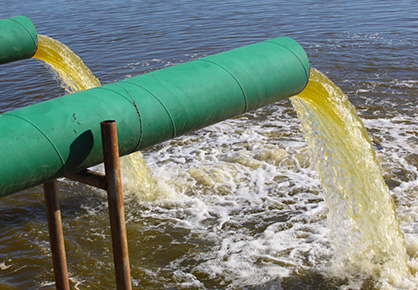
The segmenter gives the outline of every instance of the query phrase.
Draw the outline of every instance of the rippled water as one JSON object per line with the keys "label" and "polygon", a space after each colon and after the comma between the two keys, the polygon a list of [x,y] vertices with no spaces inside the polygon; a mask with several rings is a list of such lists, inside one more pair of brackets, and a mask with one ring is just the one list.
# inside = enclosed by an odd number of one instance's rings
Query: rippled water
{"label": "rippled water", "polygon": [[[125,198],[131,263],[134,289],[374,289],[380,284],[357,277],[351,281],[329,276],[324,270],[332,257],[332,243],[326,221],[327,213],[319,180],[311,165],[309,151],[301,133],[298,119],[288,100],[144,150],[143,154],[163,198],[153,202],[144,202],[139,192],[128,192]],[[402,231],[405,236],[408,254],[413,256],[418,248],[418,235],[416,195],[418,191],[417,50],[418,42],[416,1],[299,1],[289,4],[272,1],[126,1],[29,1],[2,1],[1,18],[19,15],[29,15],[40,33],[60,40],[78,54],[103,84],[203,56],[278,36],[289,36],[300,42],[307,52],[312,66],[326,73],[348,96],[365,124],[382,168],[384,178],[395,201]],[[0,289],[54,289],[42,188],[36,187],[0,200]],[[61,202],[68,263],[72,287],[80,289],[113,289],[114,281],[106,200],[103,192],[65,180],[60,180]],[[0,113],[65,94],[41,63],[34,59],[0,66]]]}

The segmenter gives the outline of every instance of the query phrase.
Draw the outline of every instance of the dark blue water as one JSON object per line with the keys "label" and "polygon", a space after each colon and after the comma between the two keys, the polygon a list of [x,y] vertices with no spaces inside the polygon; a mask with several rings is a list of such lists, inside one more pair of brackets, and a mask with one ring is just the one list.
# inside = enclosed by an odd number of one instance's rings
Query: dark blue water
{"label": "dark blue water", "polygon": [[[55,38],[66,44],[78,54],[103,83],[126,77],[126,73],[135,74],[141,73],[143,69],[127,69],[128,64],[143,61],[149,61],[156,58],[174,62],[184,60],[195,54],[199,55],[208,54],[279,36],[289,36],[300,42],[308,52],[312,66],[328,74],[333,81],[340,85],[349,77],[357,82],[372,80],[384,81],[393,80],[413,80],[416,76],[417,16],[416,1],[335,1],[330,2],[312,1],[299,1],[289,4],[278,1],[177,1],[128,1],[122,4],[115,1],[29,1],[23,3],[5,0],[0,11],[1,18],[24,14],[32,19],[39,33]],[[43,70],[27,62],[18,65],[12,64],[2,68],[1,74],[14,75],[19,78],[3,78],[1,99],[28,98],[16,92],[15,83],[23,78],[36,84],[54,83],[40,76],[33,79],[33,72],[40,74]],[[1,110],[19,106],[22,101],[16,101],[16,105],[2,103]],[[54,89],[43,86],[42,94]],[[35,97],[39,94],[30,89],[28,93]],[[157,64],[149,69],[157,68]]]}
{"label": "dark blue water", "polygon": [[[416,0],[386,1],[298,1],[290,2],[266,0],[256,1],[134,1],[16,1],[2,0],[0,19],[24,14],[33,21],[39,33],[57,39],[71,48],[104,84],[185,61],[279,36],[288,36],[298,41],[306,50],[312,66],[327,74],[348,96],[366,125],[380,161],[385,179],[395,200],[408,251],[413,254],[418,244],[418,209],[416,198],[418,191],[418,117],[417,103],[418,47],[418,4]],[[309,154],[299,129],[299,123],[287,100],[241,118],[147,150],[144,154],[153,174],[177,195],[177,201],[152,204],[129,200],[127,211],[134,289],[377,289],[385,282],[361,278],[354,280],[330,277],[326,269],[327,261],[332,259],[332,249],[326,228],[326,209],[323,204],[319,183],[310,167]],[[0,200],[0,289],[53,289],[53,279],[41,188],[34,188]],[[76,289],[114,289],[114,282],[105,201],[101,194],[90,188],[61,180],[62,207],[71,285]],[[46,68],[38,60],[25,60],[0,66],[0,112],[6,111],[63,95],[64,91]],[[229,158],[230,150],[241,153],[257,146],[286,152],[285,162],[249,169]],[[204,183],[189,170],[196,168],[207,173],[222,171],[232,179]],[[222,167],[227,159],[235,171]],[[206,152],[197,162],[197,152]],[[274,240],[265,233],[274,231]],[[273,251],[281,259],[272,259]]]}

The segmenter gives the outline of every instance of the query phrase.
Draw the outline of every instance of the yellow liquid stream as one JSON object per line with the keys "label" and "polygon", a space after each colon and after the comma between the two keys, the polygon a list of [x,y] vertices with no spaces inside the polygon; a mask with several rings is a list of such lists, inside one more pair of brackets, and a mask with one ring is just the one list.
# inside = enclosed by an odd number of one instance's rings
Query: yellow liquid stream
{"label": "yellow liquid stream", "polygon": [[383,179],[380,167],[365,128],[345,94],[323,74],[319,70],[311,69],[310,80],[306,88],[297,96],[291,98],[293,105],[299,116],[304,134],[313,156],[315,166],[323,187],[325,203],[329,210],[327,221],[332,233],[332,238],[335,248],[335,258],[332,268],[339,277],[344,274],[347,269],[384,277],[392,284],[399,284],[402,277],[410,277],[410,271],[408,267],[404,236],[401,232],[396,214],[396,209],[388,188]]}
{"label": "yellow liquid stream", "polygon": [[[317,171],[323,186],[325,203],[329,209],[328,222],[335,247],[335,258],[331,267],[334,275],[344,277],[346,270],[363,272],[387,278],[391,284],[400,284],[399,279],[410,276],[404,238],[400,230],[394,204],[383,178],[367,133],[354,108],[340,89],[318,70],[311,69],[310,81],[304,91],[297,96],[290,98],[300,118],[303,130],[313,156]],[[46,62],[56,72],[68,92],[75,92],[98,86],[101,84],[79,58],[69,48],[57,41],[48,37],[39,35],[37,52],[34,57]],[[141,153],[139,152],[121,158],[121,163],[124,187],[124,191],[133,193],[142,200],[151,201],[157,199],[157,183],[152,177]]]}
{"label": "yellow liquid stream", "polygon": [[58,76],[68,93],[71,93],[80,91],[95,87],[100,86],[100,82],[92,73],[79,57],[66,46],[58,41],[43,35],[38,35],[38,48],[33,58],[41,60],[48,64],[58,75]]}
{"label": "yellow liquid stream", "polygon": [[[57,79],[68,93],[72,93],[100,86],[100,82],[93,74],[90,70],[74,52],[65,45],[58,41],[49,37],[42,35],[38,35],[38,48],[33,58],[41,60],[50,66],[52,72],[56,74]],[[156,182],[153,178],[140,152],[136,152],[120,158],[124,193],[133,193],[141,200],[151,201],[157,198]]]}

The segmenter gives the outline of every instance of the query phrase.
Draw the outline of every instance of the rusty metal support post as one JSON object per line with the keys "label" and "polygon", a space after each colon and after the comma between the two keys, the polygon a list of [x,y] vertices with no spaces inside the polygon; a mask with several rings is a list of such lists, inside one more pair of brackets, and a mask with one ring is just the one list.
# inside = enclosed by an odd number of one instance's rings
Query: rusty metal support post
{"label": "rusty metal support post", "polygon": [[132,289],[131,282],[129,261],[127,239],[124,210],[120,168],[118,143],[116,125],[116,121],[102,121],[101,126],[102,140],[104,159],[105,170],[109,209],[112,237],[112,244],[115,268],[117,288],[119,290],[128,290]]}
{"label": "rusty metal support post", "polygon": [[86,169],[80,172],[66,175],[65,176],[66,178],[86,184],[105,190],[107,189],[105,175],[97,172],[92,171],[88,169]]}
{"label": "rusty metal support post", "polygon": [[69,284],[65,251],[60,209],[58,197],[58,191],[57,182],[55,179],[45,183],[44,186],[45,201],[47,213],[48,227],[49,228],[50,244],[52,255],[56,289],[61,290],[70,290]]}

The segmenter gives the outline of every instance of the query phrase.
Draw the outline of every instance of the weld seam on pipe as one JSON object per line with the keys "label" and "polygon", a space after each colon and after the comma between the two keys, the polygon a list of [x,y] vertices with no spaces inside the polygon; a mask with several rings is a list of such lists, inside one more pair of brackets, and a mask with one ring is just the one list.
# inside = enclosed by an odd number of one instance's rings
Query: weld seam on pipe
{"label": "weld seam on pipe", "polygon": [[[232,117],[296,94],[306,86],[309,66],[306,54],[298,43],[288,38],[278,38],[273,41],[252,45],[211,56],[197,63],[191,62],[122,81],[117,84],[104,85],[100,91],[96,88],[58,98],[0,115],[5,117],[9,115],[17,118],[0,118],[0,126],[4,132],[0,137],[1,144],[7,144],[0,151],[0,196],[4,196],[29,187],[43,183],[51,178],[82,170],[100,163],[103,157],[99,144],[101,140],[98,130],[98,123],[103,120],[115,119],[119,120],[121,149],[124,155],[134,152],[136,144],[144,148]],[[32,40],[28,38],[26,42],[33,46]],[[27,35],[24,31],[20,35]]]}
{"label": "weld seam on pipe", "polygon": [[172,124],[173,130],[173,138],[177,136],[176,124],[169,110],[168,109],[160,99],[152,92],[148,89],[138,84],[123,80],[124,83],[127,83],[133,85],[142,89],[146,91],[152,95],[163,107],[169,117]]}
{"label": "weld seam on pipe", "polygon": [[[99,89],[109,91],[120,96],[126,100],[131,103],[135,101],[134,100],[127,97],[122,94],[121,94],[118,92],[110,89],[106,87],[100,86],[98,87],[97,87],[94,89]],[[124,91],[126,91],[125,89]],[[129,97],[131,97],[130,95]]]}
{"label": "weld seam on pipe", "polygon": [[136,149],[138,149],[142,141],[143,133],[143,124],[140,112],[137,104],[135,100],[129,92],[129,91],[122,87],[118,84],[117,85],[117,86],[124,90],[125,93],[132,99],[132,103],[135,109],[138,116],[140,129],[140,133],[136,147]]}
{"label": "weld seam on pipe", "polygon": [[247,96],[243,87],[239,81],[233,74],[233,73],[223,66],[215,62],[205,59],[198,59],[195,61],[205,62],[213,64],[221,68],[225,71],[230,75],[232,76],[232,77],[237,83],[241,90],[243,94],[245,104],[244,107],[244,111],[241,113],[243,113],[247,112],[248,108],[248,100]]}
{"label": "weld seam on pipe", "polygon": [[29,30],[23,25],[19,22],[13,19],[8,19],[16,23],[21,27],[28,33],[34,44],[36,48],[33,55],[31,56],[35,55],[38,45],[38,43],[37,39],[35,40]]}
{"label": "weld seam on pipe", "polygon": [[10,113],[7,113],[3,114],[3,115],[15,117],[20,119],[26,122],[38,130],[48,141],[54,149],[56,152],[59,158],[60,159],[64,169],[65,169],[65,162],[63,158],[58,149],[52,141],[40,128],[30,121],[20,116]]}
{"label": "weld seam on pipe", "polygon": [[273,44],[277,45],[284,48],[288,51],[292,53],[298,60],[302,66],[305,72],[307,79],[306,86],[309,80],[309,70],[307,70],[303,62],[299,57],[298,55],[294,53],[295,52],[289,49],[289,48],[285,46],[270,40],[267,40],[266,43]]}
{"label": "weld seam on pipe", "polygon": [[132,104],[138,116],[140,128],[140,134],[139,139],[137,143],[136,148],[139,148],[140,144],[142,140],[143,134],[143,124],[140,112],[137,104],[135,100],[127,90],[118,84],[116,82],[115,85],[122,89],[129,97],[128,99],[125,95],[110,89],[106,87],[98,87],[96,88],[101,89],[109,91],[118,95],[122,97]]}

